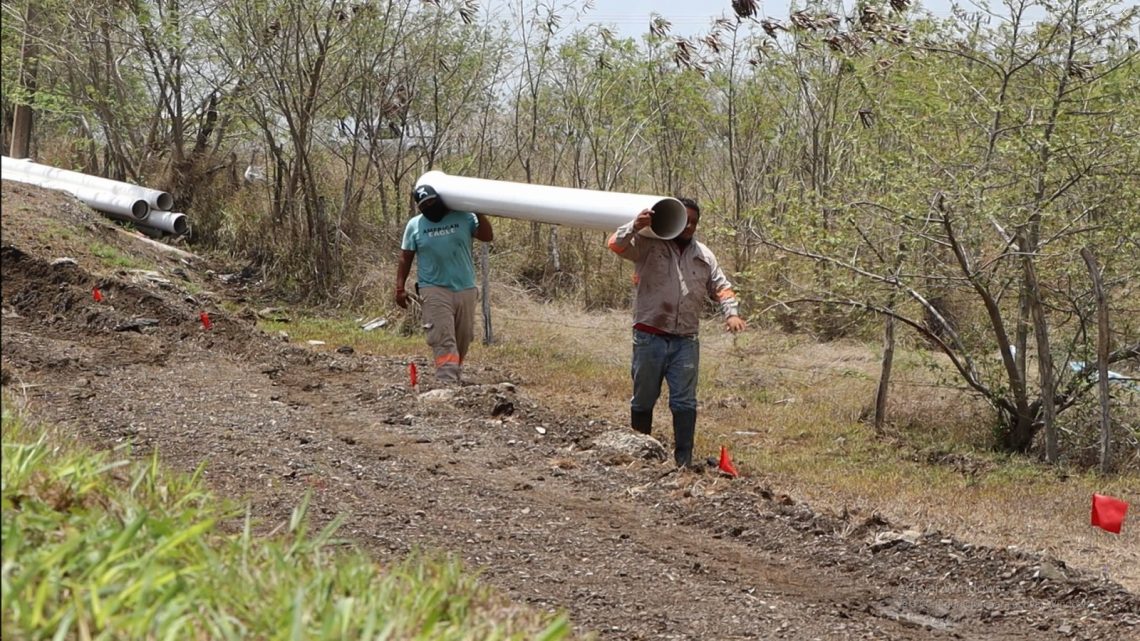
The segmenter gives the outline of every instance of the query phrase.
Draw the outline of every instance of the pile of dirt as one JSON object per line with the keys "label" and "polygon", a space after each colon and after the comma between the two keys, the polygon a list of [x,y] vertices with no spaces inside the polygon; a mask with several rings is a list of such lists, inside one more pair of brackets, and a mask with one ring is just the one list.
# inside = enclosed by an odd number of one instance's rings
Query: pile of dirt
{"label": "pile of dirt", "polygon": [[[124,234],[74,203],[35,188],[5,182],[2,255],[4,385],[33,414],[100,448],[129,444],[134,457],[157,451],[168,466],[189,472],[205,465],[204,478],[217,493],[249,506],[263,533],[285,521],[307,492],[317,526],[343,514],[342,532],[382,562],[421,548],[452,551],[480,570],[484,580],[524,604],[569,612],[579,631],[607,639],[952,638],[1021,639],[1117,639],[1140,633],[1140,598],[1112,582],[1071,569],[1060,559],[969,545],[953,533],[916,531],[871,514],[824,514],[755,480],[673,469],[652,447],[615,449],[624,426],[553,411],[500,371],[481,369],[472,383],[458,388],[408,387],[406,360],[348,350],[318,352],[260,332],[250,314],[230,314],[223,302],[247,296],[231,269],[167,251]],[[145,268],[108,267],[106,251],[93,251],[96,243],[113,247]]]}

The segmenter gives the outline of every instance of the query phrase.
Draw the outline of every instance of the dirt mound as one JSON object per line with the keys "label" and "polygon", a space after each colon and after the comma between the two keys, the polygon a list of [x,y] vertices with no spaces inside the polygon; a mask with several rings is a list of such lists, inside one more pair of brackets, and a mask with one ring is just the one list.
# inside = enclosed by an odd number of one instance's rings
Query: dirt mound
{"label": "dirt mound", "polygon": [[[580,631],[608,639],[947,638],[1026,639],[1056,638],[1117,639],[1138,632],[1140,599],[1115,584],[1072,570],[1061,560],[964,544],[951,533],[916,531],[870,514],[827,515],[752,480],[675,469],[640,450],[618,451],[594,445],[620,427],[582,415],[555,414],[500,371],[480,370],[476,383],[454,389],[408,388],[406,361],[378,354],[315,352],[262,333],[233,300],[242,295],[239,278],[220,278],[227,270],[146,244],[36,189],[3,183],[3,368],[5,385],[38,416],[101,448],[128,443],[137,457],[157,450],[168,465],[189,471],[205,465],[205,478],[218,493],[249,504],[263,532],[281,523],[307,492],[318,524],[344,514],[341,532],[382,560],[422,547],[452,550],[517,601],[569,612]],[[201,311],[209,313],[210,330],[200,320]]]}

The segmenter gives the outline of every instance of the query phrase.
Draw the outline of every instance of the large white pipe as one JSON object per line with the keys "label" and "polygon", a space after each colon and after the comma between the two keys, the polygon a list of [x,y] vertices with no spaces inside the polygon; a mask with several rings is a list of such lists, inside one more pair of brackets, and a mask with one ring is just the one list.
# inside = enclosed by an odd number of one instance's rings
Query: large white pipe
{"label": "large white pipe", "polygon": [[141,198],[136,194],[120,194],[74,183],[49,178],[42,175],[29,174],[14,168],[3,166],[2,171],[3,178],[69,193],[92,208],[119,219],[139,222],[146,218],[151,208],[146,200]]}
{"label": "large white pipe", "polygon": [[640,234],[661,239],[672,239],[682,232],[687,223],[687,214],[683,204],[675,198],[659,196],[558,187],[454,176],[438,171],[428,171],[417,180],[416,186],[429,185],[435,189],[446,205],[452,209],[525,220],[611,231],[634,219],[639,212],[646,209],[653,210],[653,223]]}
{"label": "large white pipe", "polygon": [[148,203],[149,208],[164,211],[170,210],[173,204],[173,197],[167,192],[147,188],[123,182],[41,164],[25,159],[13,159],[4,155],[1,166],[4,171],[13,170],[58,181],[80,185],[88,188],[112,192],[120,195],[143,199]]}
{"label": "large white pipe", "polygon": [[189,230],[189,221],[184,213],[161,211],[151,211],[145,220],[139,222],[139,225],[151,227],[168,233],[180,236],[186,234]]}

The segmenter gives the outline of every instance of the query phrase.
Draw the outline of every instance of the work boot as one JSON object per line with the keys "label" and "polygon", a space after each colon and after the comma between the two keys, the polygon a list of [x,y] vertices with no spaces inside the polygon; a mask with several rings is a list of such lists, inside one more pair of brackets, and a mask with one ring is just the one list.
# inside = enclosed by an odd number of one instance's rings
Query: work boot
{"label": "work boot", "polygon": [[696,420],[696,410],[681,410],[673,412],[673,424],[675,448],[675,462],[678,467],[688,467],[692,461],[692,452],[694,443]]}
{"label": "work boot", "polygon": [[441,366],[436,369],[435,376],[440,383],[446,386],[457,386],[461,384],[461,370],[457,365],[451,364],[447,364]]}
{"label": "work boot", "polygon": [[650,435],[652,431],[653,414],[652,411],[640,411],[631,409],[631,427],[638,432],[646,435]]}

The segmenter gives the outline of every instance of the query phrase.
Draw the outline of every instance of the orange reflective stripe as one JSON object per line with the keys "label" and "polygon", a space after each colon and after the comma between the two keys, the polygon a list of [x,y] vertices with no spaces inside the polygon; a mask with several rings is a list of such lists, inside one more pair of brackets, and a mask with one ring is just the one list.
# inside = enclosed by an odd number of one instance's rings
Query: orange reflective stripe
{"label": "orange reflective stripe", "polygon": [[735,298],[735,292],[730,288],[726,288],[717,292],[717,297],[718,301],[724,301],[730,299]]}
{"label": "orange reflective stripe", "polygon": [[615,231],[609,238],[607,242],[610,250],[618,254],[625,253],[626,247],[619,246],[617,243],[617,234]]}
{"label": "orange reflective stripe", "polygon": [[437,368],[447,364],[461,364],[461,359],[457,353],[450,353],[439,356],[435,360],[435,365]]}

